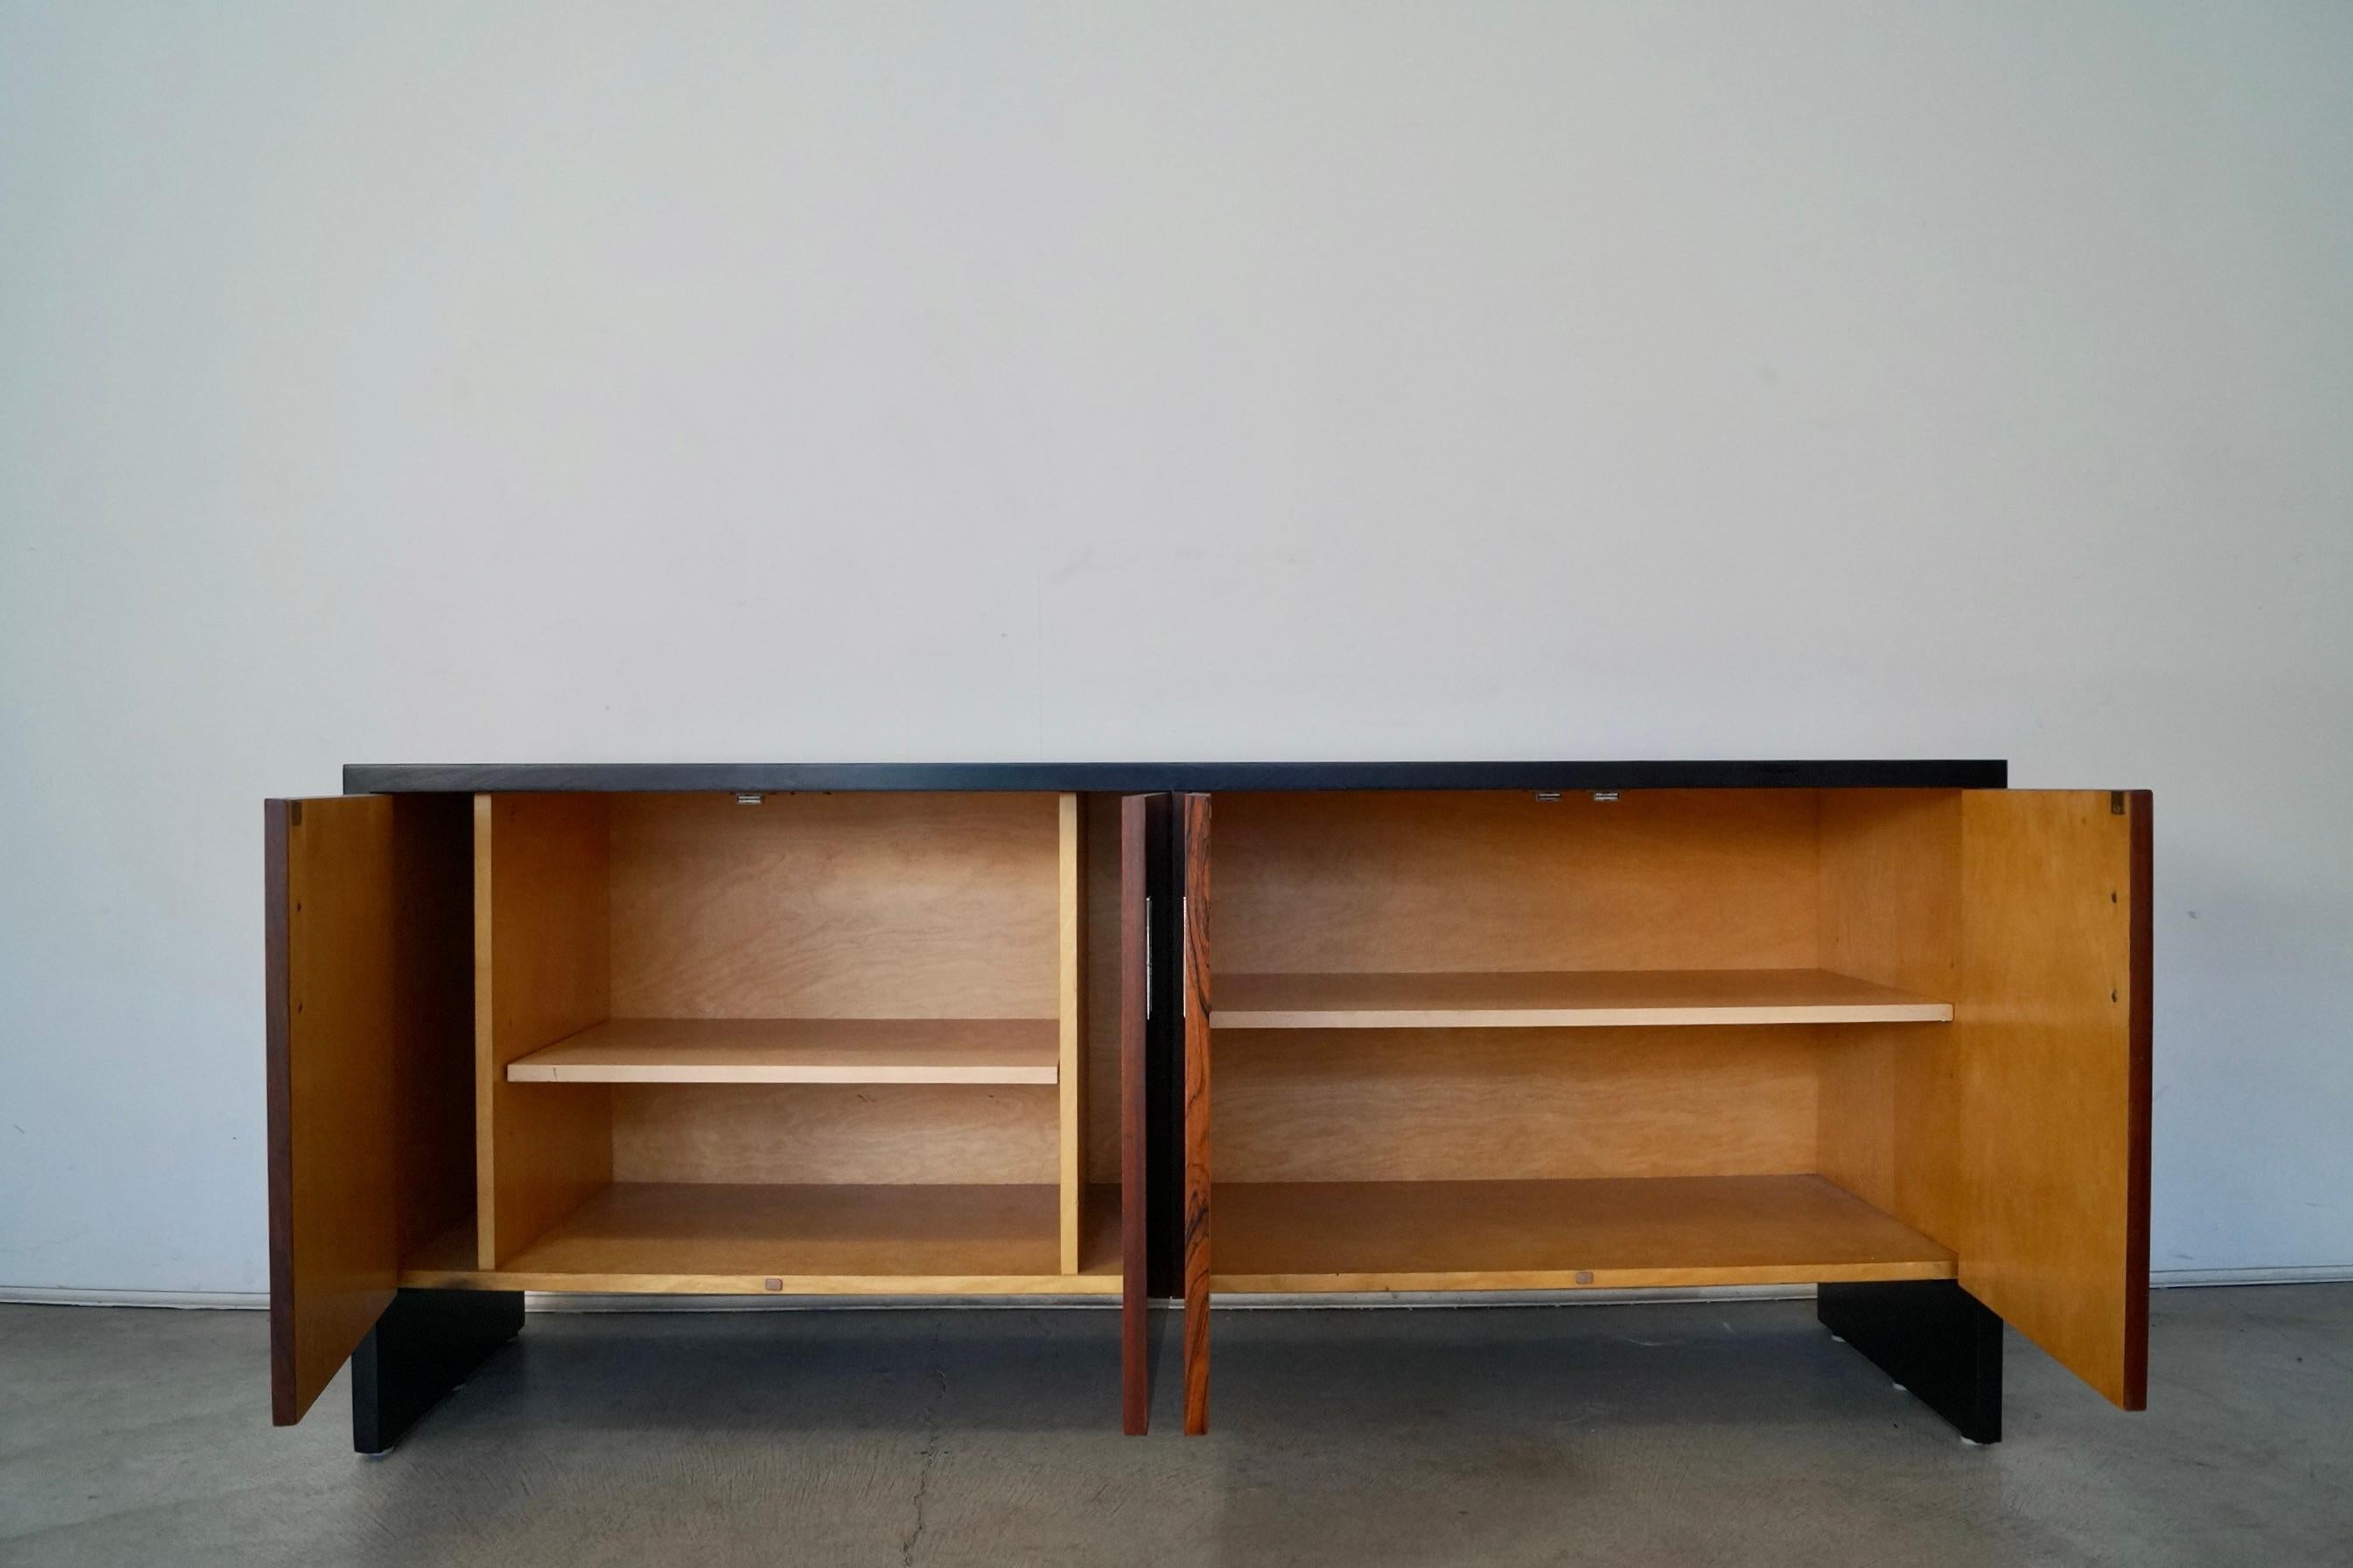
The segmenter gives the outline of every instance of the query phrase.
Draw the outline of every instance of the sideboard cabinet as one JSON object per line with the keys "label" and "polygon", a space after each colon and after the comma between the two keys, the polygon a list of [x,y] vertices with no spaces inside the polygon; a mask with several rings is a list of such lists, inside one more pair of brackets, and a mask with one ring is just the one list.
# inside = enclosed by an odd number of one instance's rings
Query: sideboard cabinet
{"label": "sideboard cabinet", "polygon": [[1148,1300],[1181,1297],[1185,1427],[1207,1429],[1214,1299],[1374,1298],[1724,1285],[1813,1285],[1822,1321],[1975,1440],[2000,1436],[2001,1325],[2012,1324],[2119,1405],[2138,1408],[2146,1384],[2150,815],[2145,793],[2009,791],[2000,763],[352,766],[342,796],[268,802],[265,817],[272,1371],[275,1417],[294,1422],[349,1362],[356,1446],[380,1452],[522,1326],[524,1293],[1120,1302],[1119,1407],[1126,1431],[1145,1428]]}

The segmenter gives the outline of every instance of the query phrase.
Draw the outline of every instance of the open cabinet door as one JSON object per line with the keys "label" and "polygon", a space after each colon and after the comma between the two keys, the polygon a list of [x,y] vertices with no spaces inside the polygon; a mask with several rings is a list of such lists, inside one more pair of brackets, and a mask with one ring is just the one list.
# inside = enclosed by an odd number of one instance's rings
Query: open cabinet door
{"label": "open cabinet door", "polygon": [[464,1217],[471,1206],[471,852],[470,802],[462,798],[378,795],[265,802],[268,1159],[273,1420],[282,1426],[299,1420],[393,1300],[403,1248]]}
{"label": "open cabinet door", "polygon": [[2140,1410],[2146,1402],[2150,1075],[2150,796],[2145,792],[1970,791],[1963,794],[1960,972],[1956,1014],[1967,1217],[1958,1280],[1967,1290],[2120,1407]]}

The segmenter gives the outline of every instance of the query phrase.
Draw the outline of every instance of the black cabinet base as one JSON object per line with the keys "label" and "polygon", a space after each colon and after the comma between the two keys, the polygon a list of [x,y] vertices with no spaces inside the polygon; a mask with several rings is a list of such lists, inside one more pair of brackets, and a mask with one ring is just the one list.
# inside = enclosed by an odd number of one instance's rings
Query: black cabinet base
{"label": "black cabinet base", "polygon": [[1951,1280],[1823,1284],[1817,1289],[1819,1320],[1972,1442],[1989,1444],[2000,1441],[2002,1321]]}
{"label": "black cabinet base", "polygon": [[351,1363],[354,1448],[364,1455],[387,1453],[428,1410],[465,1381],[488,1355],[518,1336],[523,1322],[523,1295],[519,1291],[402,1289],[360,1345]]}

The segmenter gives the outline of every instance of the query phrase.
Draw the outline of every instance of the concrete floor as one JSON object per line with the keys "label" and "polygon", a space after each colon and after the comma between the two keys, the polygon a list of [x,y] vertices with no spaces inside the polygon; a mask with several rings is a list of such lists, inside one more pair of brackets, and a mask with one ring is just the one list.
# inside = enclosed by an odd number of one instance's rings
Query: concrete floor
{"label": "concrete floor", "polygon": [[0,1563],[14,1564],[639,1563],[2353,1563],[2353,1286],[2161,1291],[2155,1300],[2150,1413],[2120,1415],[2012,1334],[2005,1444],[1973,1449],[1817,1326],[1806,1301],[1220,1314],[1214,1436],[1176,1436],[1172,1356],[1161,1368],[1154,1436],[1117,1435],[1115,1317],[1088,1310],[542,1315],[386,1459],[353,1457],[343,1382],[298,1429],[269,1426],[265,1322],[260,1313],[0,1307]]}

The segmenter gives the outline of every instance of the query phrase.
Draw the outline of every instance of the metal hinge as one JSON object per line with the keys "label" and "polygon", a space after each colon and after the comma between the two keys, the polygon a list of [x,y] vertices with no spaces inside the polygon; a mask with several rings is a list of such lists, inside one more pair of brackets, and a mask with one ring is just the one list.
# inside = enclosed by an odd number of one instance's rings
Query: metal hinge
{"label": "metal hinge", "polygon": [[2126,816],[2126,792],[2116,790],[2109,793],[2109,808],[2112,816]]}

